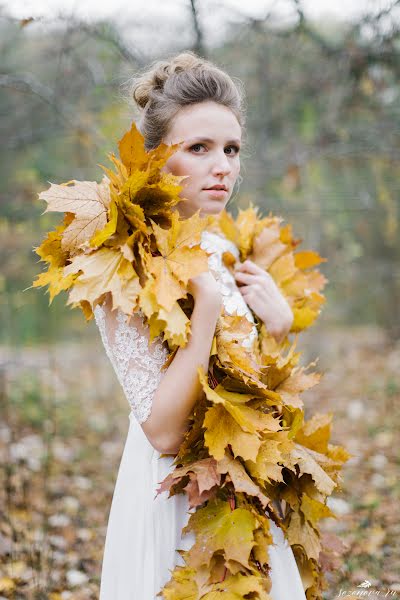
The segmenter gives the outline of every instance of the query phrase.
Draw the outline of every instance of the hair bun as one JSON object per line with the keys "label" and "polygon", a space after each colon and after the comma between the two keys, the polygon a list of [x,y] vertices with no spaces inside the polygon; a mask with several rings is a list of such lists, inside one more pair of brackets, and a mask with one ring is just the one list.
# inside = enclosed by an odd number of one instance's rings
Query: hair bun
{"label": "hair bun", "polygon": [[153,90],[162,90],[166,81],[171,75],[208,64],[208,61],[200,58],[190,51],[186,51],[179,54],[174,57],[169,61],[162,61],[158,60],[153,63],[153,67],[137,78],[135,84],[132,89],[132,93],[133,99],[140,108],[144,109],[151,98]]}
{"label": "hair bun", "polygon": [[244,128],[245,116],[243,107],[245,95],[243,83],[238,79],[237,84],[224,70],[191,50],[187,50],[174,55],[170,55],[164,60],[155,60],[146,68],[137,72],[126,82],[129,91],[126,98],[130,104],[133,104],[137,127],[144,139],[144,144],[146,151],[156,148],[166,137],[176,116],[182,108],[206,101],[212,101],[231,110],[236,117],[240,126]]}

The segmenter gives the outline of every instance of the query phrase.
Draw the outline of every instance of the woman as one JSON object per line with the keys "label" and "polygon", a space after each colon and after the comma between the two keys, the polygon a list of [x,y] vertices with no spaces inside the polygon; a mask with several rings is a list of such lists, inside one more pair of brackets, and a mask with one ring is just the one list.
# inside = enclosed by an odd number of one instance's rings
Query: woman
{"label": "woman", "polygon": [[[148,330],[140,312],[133,316],[128,325],[122,312],[111,310],[109,299],[95,308],[95,317],[105,348],[131,407],[129,430],[118,475],[109,518],[102,570],[100,600],[152,600],[170,578],[174,566],[183,562],[176,549],[189,549],[195,540],[190,535],[180,536],[190,514],[186,495],[168,496],[167,491],[155,497],[158,485],[172,469],[172,463],[188,427],[188,418],[202,392],[197,373],[199,365],[207,372],[212,341],[222,305],[228,313],[238,312],[254,323],[253,311],[277,339],[284,337],[290,329],[293,317],[290,308],[270,276],[251,261],[240,263],[238,249],[231,241],[210,231],[204,231],[201,246],[209,252],[209,271],[191,279],[189,290],[195,300],[191,319],[191,335],[187,346],[179,349],[166,371],[160,372],[168,352],[159,338],[149,344]],[[219,213],[227,204],[240,171],[240,148],[244,124],[241,92],[226,73],[191,52],[184,52],[165,62],[159,62],[133,81],[133,97],[142,111],[140,126],[147,150],[157,147],[160,142],[180,144],[178,151],[169,158],[164,169],[176,175],[187,175],[177,209],[184,218],[200,209],[202,215]],[[282,530],[271,521],[274,544],[270,549],[272,589],[270,593],[272,600],[305,600],[305,595],[292,550],[284,538]],[[222,255],[228,249],[237,259],[234,277],[223,264]],[[256,335],[255,325],[251,334]]]}

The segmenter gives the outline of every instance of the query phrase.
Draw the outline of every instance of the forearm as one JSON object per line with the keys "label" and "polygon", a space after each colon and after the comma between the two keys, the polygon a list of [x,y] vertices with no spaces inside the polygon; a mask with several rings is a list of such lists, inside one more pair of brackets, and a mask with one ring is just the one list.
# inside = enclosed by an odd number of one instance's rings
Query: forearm
{"label": "forearm", "polygon": [[220,312],[220,306],[214,302],[205,301],[196,301],[191,317],[191,332],[188,342],[185,347],[179,348],[161,381],[154,396],[151,414],[147,420],[142,426],[145,433],[159,451],[166,452],[173,452],[178,448],[188,427],[188,419],[196,403],[203,393],[197,370],[200,365],[207,373],[211,347],[217,319]]}

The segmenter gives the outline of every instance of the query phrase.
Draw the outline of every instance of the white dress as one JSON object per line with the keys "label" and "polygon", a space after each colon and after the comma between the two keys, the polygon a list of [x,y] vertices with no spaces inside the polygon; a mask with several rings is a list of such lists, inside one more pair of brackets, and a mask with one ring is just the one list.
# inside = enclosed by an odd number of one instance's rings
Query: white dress
{"label": "white dress", "polygon": [[[173,469],[174,455],[160,457],[160,453],[153,448],[140,426],[150,415],[153,395],[163,375],[160,371],[168,352],[158,337],[149,347],[148,332],[140,312],[134,315],[128,325],[122,312],[98,305],[95,309],[95,318],[105,349],[131,408],[129,429],[119,469],[108,521],[101,576],[100,600],[157,600],[157,594],[169,579],[175,565],[185,565],[177,549],[189,549],[194,542],[194,533],[180,535],[194,509],[189,509],[186,495],[178,494],[169,498],[167,490],[155,498],[158,485]],[[274,543],[269,549],[272,585],[270,593],[272,600],[305,600],[302,582],[292,550],[280,528],[270,519]],[[241,294],[232,275],[222,262],[222,252],[229,251],[239,258],[238,248],[225,237],[208,231],[203,231],[201,246],[211,253],[208,266],[220,285],[225,310],[231,314],[236,311],[254,323],[254,319]],[[254,326],[249,339],[257,333]]]}

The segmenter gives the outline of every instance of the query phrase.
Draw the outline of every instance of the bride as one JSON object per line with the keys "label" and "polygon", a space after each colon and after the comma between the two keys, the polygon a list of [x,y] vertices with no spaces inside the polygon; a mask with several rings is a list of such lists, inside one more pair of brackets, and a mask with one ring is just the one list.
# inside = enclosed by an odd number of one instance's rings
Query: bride
{"label": "bride", "polygon": [[[205,230],[200,244],[209,254],[209,270],[189,280],[189,290],[194,300],[189,343],[178,350],[168,368],[160,371],[167,356],[167,349],[159,338],[149,344],[148,330],[140,311],[131,317],[129,324],[121,310],[111,310],[110,297],[95,308],[95,318],[105,349],[131,408],[129,429],[118,474],[109,517],[101,575],[100,600],[153,600],[168,581],[175,566],[185,564],[177,549],[189,549],[194,542],[192,534],[182,535],[182,529],[187,524],[190,512],[186,495],[178,494],[169,498],[167,491],[157,494],[158,485],[173,469],[172,464],[188,426],[188,419],[202,391],[197,372],[199,365],[207,372],[212,341],[222,305],[228,313],[244,315],[254,324],[253,312],[262,320],[271,334],[279,340],[289,332],[293,317],[289,306],[270,276],[250,260],[240,263],[237,246],[221,235]],[[133,98],[142,112],[139,127],[144,137],[147,151],[161,143],[180,143],[178,151],[169,158],[163,169],[175,175],[187,175],[177,209],[182,217],[189,217],[200,208],[202,215],[219,213],[227,204],[240,171],[240,147],[244,128],[243,97],[240,89],[225,72],[191,52],[184,52],[167,61],[160,61],[134,79],[132,87]],[[272,587],[270,593],[271,600],[306,600],[302,583],[292,550],[279,527],[270,519],[274,544],[269,547]],[[228,250],[237,258],[234,276],[223,264],[222,254]],[[250,336],[256,334],[255,324]]]}

